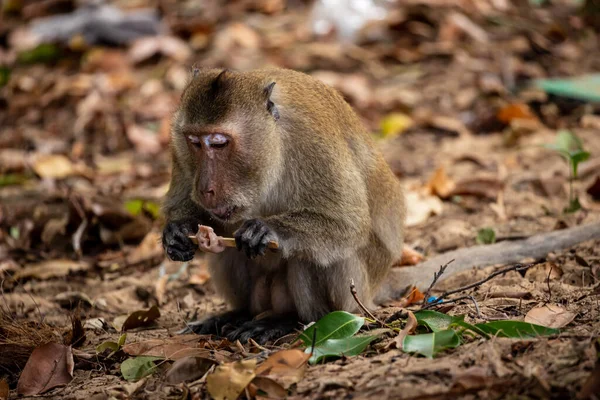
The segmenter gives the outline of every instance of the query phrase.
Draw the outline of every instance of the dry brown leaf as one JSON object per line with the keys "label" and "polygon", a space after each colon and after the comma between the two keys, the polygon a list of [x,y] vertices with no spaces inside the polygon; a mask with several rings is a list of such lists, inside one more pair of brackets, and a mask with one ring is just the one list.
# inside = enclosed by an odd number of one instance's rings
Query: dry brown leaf
{"label": "dry brown leaf", "polygon": [[424,260],[424,256],[422,254],[408,246],[403,246],[403,250],[401,258],[399,265],[401,266],[412,265],[416,265]]}
{"label": "dry brown leaf", "polygon": [[265,394],[264,396],[269,399],[285,399],[287,396],[287,392],[285,388],[273,379],[266,377],[256,376],[252,381],[249,386],[249,391],[252,397],[256,397],[258,394],[258,389]]}
{"label": "dry brown leaf", "polygon": [[180,335],[165,339],[152,339],[140,342],[126,344],[123,348],[124,352],[130,355],[139,356],[154,356],[172,360],[176,360],[187,357],[204,357],[214,359],[220,362],[228,361],[227,356],[222,352],[211,349],[204,348],[204,342],[201,336],[194,334],[188,335]]}
{"label": "dry brown leaf", "polygon": [[297,349],[289,349],[277,352],[269,356],[256,370],[256,376],[269,377],[275,380],[287,389],[293,384],[299,382],[305,374],[307,362],[311,355]]}
{"label": "dry brown leaf", "polygon": [[553,281],[560,279],[564,273],[562,269],[558,266],[553,263],[548,262],[543,264],[537,265],[531,268],[526,271],[525,278],[535,281],[544,282],[548,280]]}
{"label": "dry brown leaf", "polygon": [[448,198],[452,193],[456,186],[455,182],[449,178],[443,166],[439,166],[427,184],[427,188],[431,194],[436,195],[443,199]]}
{"label": "dry brown leaf", "polygon": [[498,194],[504,189],[504,183],[498,179],[492,178],[474,178],[457,182],[455,187],[450,194],[450,196],[461,195],[470,195],[482,198],[486,198],[494,200],[498,197]]}
{"label": "dry brown leaf", "polygon": [[165,378],[166,382],[170,384],[178,384],[182,382],[198,380],[214,365],[218,362],[209,358],[189,356],[181,358],[174,362],[170,369],[167,372]]}
{"label": "dry brown leaf", "polygon": [[598,175],[593,183],[586,191],[594,200],[599,201],[600,201],[600,175]]}
{"label": "dry brown leaf", "polygon": [[50,244],[57,235],[64,235],[69,221],[69,215],[65,214],[62,218],[54,218],[47,221],[42,232],[41,237],[42,241],[46,244]]}
{"label": "dry brown leaf", "polygon": [[62,292],[56,295],[52,300],[57,303],[64,308],[73,309],[80,306],[89,307],[93,306],[93,301],[86,293],[78,291],[65,291],[67,292]]}
{"label": "dry brown leaf", "polygon": [[403,308],[420,301],[424,299],[424,294],[417,288],[413,286],[408,292],[408,294],[398,301],[393,302],[389,303],[394,306]]}
{"label": "dry brown leaf", "polygon": [[127,137],[132,143],[135,147],[138,152],[143,153],[151,154],[155,154],[159,153],[162,149],[159,134],[148,129],[138,125],[129,125],[126,132]]}
{"label": "dry brown leaf", "polygon": [[202,285],[206,283],[210,278],[211,277],[207,267],[205,263],[204,263],[200,266],[200,270],[191,275],[188,281],[189,284],[194,285]]}
{"label": "dry brown leaf", "polygon": [[443,207],[442,201],[436,196],[429,196],[414,192],[408,191],[406,194],[407,216],[405,224],[410,227],[411,226],[417,225],[427,220],[432,215],[438,215],[442,213]]}
{"label": "dry brown leaf", "polygon": [[559,197],[565,194],[564,184],[565,180],[561,177],[552,177],[548,178],[540,178],[533,181],[534,188],[539,189],[540,193],[547,197]]}
{"label": "dry brown leaf", "polygon": [[537,120],[537,118],[531,110],[527,104],[519,103],[510,104],[500,109],[497,114],[497,119],[506,124],[510,123],[516,119]]}
{"label": "dry brown leaf", "polygon": [[22,372],[17,385],[17,393],[21,395],[37,395],[59,386],[63,386],[69,383],[73,377],[74,362],[71,347],[55,343],[48,343],[33,350]]}
{"label": "dry brown leaf", "polygon": [[142,310],[136,311],[130,314],[124,322],[121,330],[124,332],[133,329],[141,327],[146,327],[152,325],[156,319],[160,318],[160,312],[157,306],[155,305],[148,310]]}
{"label": "dry brown leaf", "polygon": [[547,304],[531,309],[526,315],[523,321],[530,323],[540,325],[551,328],[561,328],[567,325],[574,320],[576,314],[569,311],[560,306],[556,305]]}
{"label": "dry brown leaf", "polygon": [[9,392],[9,386],[7,382],[3,377],[1,380],[0,378],[0,400],[8,400]]}
{"label": "dry brown leaf", "polygon": [[147,60],[156,54],[160,54],[181,62],[187,60],[191,55],[191,50],[185,41],[173,36],[150,36],[136,40],[131,46],[128,55],[130,60],[135,63],[139,63]]}
{"label": "dry brown leaf", "polygon": [[158,258],[164,254],[164,251],[161,242],[161,234],[155,231],[150,231],[144,238],[141,243],[126,256],[126,263],[130,265],[139,263],[151,259]]}
{"label": "dry brown leaf", "polygon": [[468,129],[465,127],[464,123],[457,119],[452,117],[445,116],[439,115],[434,116],[428,121],[428,125],[433,128],[448,132],[453,132],[458,135],[462,135],[468,133]]}
{"label": "dry brown leaf", "polygon": [[35,157],[32,163],[32,167],[36,174],[42,178],[57,179],[63,179],[77,174],[76,169],[70,159],[63,155],[57,154],[48,154],[44,155],[39,155]]}
{"label": "dry brown leaf", "polygon": [[206,379],[208,393],[216,400],[235,400],[244,389],[255,378],[256,359],[248,359],[225,364],[218,366],[214,372],[208,375]]}
{"label": "dry brown leaf", "polygon": [[388,344],[387,349],[391,348],[402,349],[404,340],[406,336],[414,332],[418,325],[417,320],[413,312],[409,310],[406,310],[408,314],[408,319],[404,327],[394,339],[393,341]]}
{"label": "dry brown leaf", "polygon": [[34,278],[44,280],[59,277],[63,277],[73,272],[78,272],[88,270],[90,267],[89,263],[82,261],[75,261],[67,259],[56,259],[34,264],[28,264],[22,269],[18,271],[13,275],[14,279],[19,279]]}

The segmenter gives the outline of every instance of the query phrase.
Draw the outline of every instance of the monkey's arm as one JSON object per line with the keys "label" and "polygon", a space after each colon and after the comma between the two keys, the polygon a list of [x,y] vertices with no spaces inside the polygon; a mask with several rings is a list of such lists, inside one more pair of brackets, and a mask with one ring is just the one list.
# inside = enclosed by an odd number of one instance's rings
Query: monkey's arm
{"label": "monkey's arm", "polygon": [[328,265],[338,260],[346,258],[367,242],[369,231],[369,217],[364,212],[367,207],[355,210],[345,208],[345,212],[334,211],[324,212],[309,208],[292,210],[285,213],[265,218],[264,222],[274,233],[284,257],[294,256],[313,261],[321,265]]}
{"label": "monkey's arm", "polygon": [[199,224],[210,223],[210,219],[206,213],[197,205],[192,201],[190,196],[191,184],[186,184],[184,174],[176,158],[174,158],[171,184],[163,205],[163,212],[166,217],[166,223],[162,237],[163,246],[168,256],[175,261],[188,261],[192,259],[197,249],[197,245],[190,240],[188,236],[196,233]]}

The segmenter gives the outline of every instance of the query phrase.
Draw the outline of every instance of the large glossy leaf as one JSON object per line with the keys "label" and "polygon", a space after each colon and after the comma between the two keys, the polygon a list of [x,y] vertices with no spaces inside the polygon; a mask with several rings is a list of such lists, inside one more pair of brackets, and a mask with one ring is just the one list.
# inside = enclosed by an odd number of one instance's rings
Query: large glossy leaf
{"label": "large glossy leaf", "polygon": [[426,326],[434,332],[448,329],[452,324],[456,322],[459,317],[455,317],[442,313],[436,311],[428,310],[423,310],[417,312],[414,314],[417,320],[418,324]]}
{"label": "large glossy leaf", "polygon": [[455,326],[470,330],[488,339],[488,334],[484,331],[476,326],[468,323],[464,321],[464,315],[460,316],[451,316],[436,311],[428,310],[423,310],[416,313],[415,314],[418,324],[426,326],[434,332],[437,332],[448,329]]}
{"label": "large glossy leaf", "polygon": [[330,313],[308,328],[298,338],[308,347],[313,347],[312,343],[315,330],[316,330],[316,339],[314,345],[319,346],[327,340],[348,338],[356,334],[364,323],[364,318],[342,311],[335,311]]}
{"label": "large glossy leaf", "polygon": [[[355,336],[353,337],[348,337],[340,339],[330,339],[323,342],[314,348],[313,354],[309,360],[310,363],[313,364],[318,362],[325,357],[355,356],[361,353],[367,346],[369,344],[379,336]],[[306,352],[310,352],[310,347]]]}
{"label": "large glossy leaf", "polygon": [[415,335],[410,335],[405,337],[402,350],[408,353],[417,353],[425,356],[431,358],[440,351],[450,348],[454,348],[460,345],[460,339],[454,330],[450,329],[430,333]]}
{"label": "large glossy leaf", "polygon": [[496,336],[512,338],[532,338],[541,336],[545,336],[557,334],[560,332],[559,330],[529,323],[520,321],[495,321],[477,324],[475,326],[488,334]]}

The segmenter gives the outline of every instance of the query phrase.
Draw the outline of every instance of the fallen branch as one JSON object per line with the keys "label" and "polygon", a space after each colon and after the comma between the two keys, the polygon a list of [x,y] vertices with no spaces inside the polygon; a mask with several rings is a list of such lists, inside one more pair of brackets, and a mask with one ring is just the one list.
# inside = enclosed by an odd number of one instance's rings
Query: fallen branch
{"label": "fallen branch", "polygon": [[452,276],[458,272],[495,265],[503,265],[517,263],[527,258],[539,259],[546,257],[549,252],[565,249],[589,240],[600,240],[600,222],[589,224],[572,228],[535,235],[525,240],[513,241],[507,241],[490,245],[484,245],[461,249],[445,253],[432,258],[416,266],[393,269],[390,279],[393,281],[404,282],[407,286],[413,284],[423,291],[431,281],[431,278],[438,269],[440,265],[444,265],[454,258],[455,262],[446,270],[445,277]]}

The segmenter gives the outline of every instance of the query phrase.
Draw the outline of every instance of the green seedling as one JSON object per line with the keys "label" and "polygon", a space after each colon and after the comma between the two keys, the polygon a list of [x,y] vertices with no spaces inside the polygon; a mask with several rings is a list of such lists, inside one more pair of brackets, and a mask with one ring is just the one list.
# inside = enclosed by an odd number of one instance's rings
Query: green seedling
{"label": "green seedling", "polygon": [[570,131],[563,130],[558,132],[555,142],[556,143],[544,145],[544,147],[555,151],[563,157],[567,162],[569,166],[569,204],[563,211],[566,213],[572,213],[578,211],[581,207],[578,196],[574,193],[573,184],[574,180],[577,179],[578,165],[590,157],[590,153],[584,150],[582,141]]}

